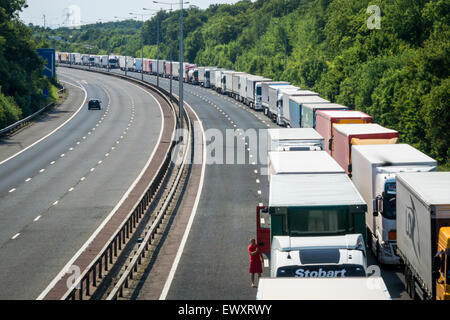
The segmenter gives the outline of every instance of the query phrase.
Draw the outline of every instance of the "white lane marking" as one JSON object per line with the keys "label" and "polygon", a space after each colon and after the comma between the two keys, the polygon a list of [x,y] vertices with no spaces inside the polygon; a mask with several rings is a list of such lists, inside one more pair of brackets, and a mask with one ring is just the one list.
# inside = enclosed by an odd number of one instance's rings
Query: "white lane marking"
{"label": "white lane marking", "polygon": [[38,172],[42,173],[46,170],[44,169],[42,169]]}
{"label": "white lane marking", "polygon": [[49,164],[51,165],[55,164],[55,161],[53,161]]}
{"label": "white lane marking", "polygon": [[269,267],[269,260],[268,259],[264,259],[264,267],[267,268]]}
{"label": "white lane marking", "polygon": [[93,172],[95,169],[96,168],[92,168],[91,167],[90,172]]}
{"label": "white lane marking", "polygon": [[69,151],[73,151],[74,149],[72,146],[70,149],[69,147]]}
{"label": "white lane marking", "polygon": [[60,156],[61,158],[65,156],[65,154],[61,154]]}
{"label": "white lane marking", "polygon": [[67,191],[72,192],[74,189],[74,187],[72,187]]}
{"label": "white lane marking", "polygon": [[86,101],[87,97],[87,93],[86,88],[82,87],[80,88],[84,91],[85,95],[83,102],[77,110],[72,116],[59,126],[55,129],[43,137],[32,144],[6,159],[0,162],[0,166],[1,165],[8,161],[12,159],[31,148],[53,134],[61,128],[76,116],[82,109]]}
{"label": "white lane marking", "polygon": [[59,203],[58,199],[57,201],[56,201],[51,205],[55,206]]}
{"label": "white lane marking", "polygon": [[[161,141],[165,125],[162,107],[156,98],[154,98],[152,94],[140,87],[131,83],[130,84],[141,90],[150,96],[157,104],[159,108],[161,117],[161,128],[158,140],[146,164],[138,176],[133,183],[125,193],[114,208],[98,227],[87,241],[83,245],[77,252],[67,263],[50,283],[42,292],[35,300],[42,300],[61,278],[65,275],[76,260],[95,238],[98,234],[110,220],[114,215],[118,209],[129,195],[144,174],[151,162]],[[172,134],[172,139],[175,137]],[[203,156],[206,157],[206,152]]]}
{"label": "white lane marking", "polygon": [[256,183],[259,184],[260,182],[260,180],[258,179],[256,179]]}
{"label": "white lane marking", "polygon": [[259,190],[256,192],[260,195],[263,193],[261,192],[263,191]]}
{"label": "white lane marking", "polygon": [[9,193],[11,193],[17,190],[15,189],[17,188],[13,188],[9,190]]}
{"label": "white lane marking", "polygon": [[97,164],[100,164],[104,161],[101,160],[97,162],[99,163]]}
{"label": "white lane marking", "polygon": [[109,153],[107,153],[106,152],[105,157],[108,157],[109,155]]}
{"label": "white lane marking", "polygon": [[36,217],[33,221],[36,222],[42,217],[40,215]]}
{"label": "white lane marking", "polygon": [[87,178],[84,177],[83,176],[80,180],[81,181],[83,181]]}
{"label": "white lane marking", "polygon": [[14,240],[21,235],[19,234],[21,233],[18,233],[16,234],[10,239]]}
{"label": "white lane marking", "polygon": [[24,181],[27,182],[28,182],[32,180],[31,176],[30,178],[28,178]]}
{"label": "white lane marking", "polygon": [[206,162],[206,139],[204,130],[202,122],[193,108],[187,103],[186,103],[192,111],[196,116],[202,132],[203,136],[203,159],[201,175],[200,180],[200,185],[195,201],[189,220],[174,261],[172,267],[170,271],[162,292],[158,300],[165,300],[169,291],[176,271],[180,260],[192,226],[195,216],[197,212],[197,209],[202,192],[203,188],[205,174]]}

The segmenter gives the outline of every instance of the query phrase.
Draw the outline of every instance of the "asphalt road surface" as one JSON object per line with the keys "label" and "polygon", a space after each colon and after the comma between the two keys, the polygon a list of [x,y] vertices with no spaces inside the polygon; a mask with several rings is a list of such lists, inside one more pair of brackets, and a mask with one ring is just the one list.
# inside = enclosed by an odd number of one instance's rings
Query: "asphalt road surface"
{"label": "asphalt road surface", "polygon": [[[35,299],[88,239],[119,201],[142,170],[154,150],[162,129],[161,111],[155,99],[140,88],[124,80],[79,70],[58,69],[59,79],[65,81],[70,94],[65,104],[38,123],[0,144],[0,299]],[[102,110],[88,110],[87,105],[82,102],[96,97],[102,101]],[[64,125],[52,133],[48,130],[66,121]],[[23,150],[17,156],[10,158],[17,149]],[[37,132],[40,125],[45,134]]]}
{"label": "asphalt road surface", "polygon": [[[256,289],[251,288],[247,248],[250,237],[256,236],[255,210],[259,203],[267,204],[268,194],[268,182],[265,174],[267,161],[263,152],[258,155],[258,150],[250,148],[247,152],[245,164],[207,164],[203,190],[195,219],[184,251],[166,299],[256,299]],[[225,129],[259,130],[278,127],[260,112],[256,112],[226,96],[218,94],[211,90],[184,83],[184,99],[198,113],[206,132],[210,129],[221,131],[225,140]],[[393,299],[409,299],[405,291],[403,275],[399,267],[384,266],[380,268],[382,276]],[[233,146],[229,144],[223,147],[224,160],[227,154],[240,148],[237,144]],[[160,77],[159,81],[162,88],[169,90],[169,80]],[[144,74],[144,80],[156,84],[156,77]],[[377,263],[370,251],[368,257],[368,266]],[[210,150],[207,155],[210,163],[218,155]],[[173,92],[178,95],[178,81],[173,81]],[[128,75],[141,79],[141,74],[129,72]],[[213,145],[215,140],[209,139],[207,134],[207,144]],[[263,276],[269,276],[268,267],[265,267]],[[111,72],[123,73],[120,69]]]}

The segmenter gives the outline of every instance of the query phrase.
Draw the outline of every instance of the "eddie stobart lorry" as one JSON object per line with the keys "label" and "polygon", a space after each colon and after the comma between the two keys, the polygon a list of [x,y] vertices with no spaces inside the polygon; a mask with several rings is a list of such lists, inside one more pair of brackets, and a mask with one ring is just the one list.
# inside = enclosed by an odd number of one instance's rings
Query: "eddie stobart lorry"
{"label": "eddie stobart lorry", "polygon": [[450,172],[418,172],[414,173],[397,173],[397,243],[398,247],[397,252],[404,264],[406,291],[413,298],[444,300],[450,300]]}
{"label": "eddie stobart lorry", "polygon": [[[261,252],[270,256],[271,264],[271,275],[276,276],[305,276],[309,277],[338,276],[364,276],[366,271],[365,220],[366,203],[342,168],[324,151],[280,152],[276,158],[271,154],[272,161],[277,160],[282,165],[290,166],[285,170],[274,170],[269,177],[269,207],[257,207],[256,221],[257,227],[257,239]],[[294,154],[303,159],[311,156],[311,161],[304,161],[299,173],[293,172],[296,166],[292,158]],[[317,163],[320,156],[320,167]],[[273,167],[281,167],[273,163]]]}
{"label": "eddie stobart lorry", "polygon": [[368,207],[366,215],[367,234],[368,236],[367,243],[374,253],[379,263],[384,264],[400,264],[400,259],[396,253],[396,202],[396,174],[403,172],[428,172],[437,170],[437,161],[411,146],[406,144],[381,144],[379,145],[356,145],[352,147],[352,180],[366,202]]}

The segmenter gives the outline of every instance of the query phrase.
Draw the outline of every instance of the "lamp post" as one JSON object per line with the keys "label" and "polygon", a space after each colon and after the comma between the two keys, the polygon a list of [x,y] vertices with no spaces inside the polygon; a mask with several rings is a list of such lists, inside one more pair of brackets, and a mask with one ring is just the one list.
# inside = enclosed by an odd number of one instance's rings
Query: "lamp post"
{"label": "lamp post", "polygon": [[[141,42],[141,76],[141,80],[144,81],[144,68],[143,53],[143,49],[144,43],[143,38],[144,36],[142,31]],[[142,21],[144,24],[144,16],[149,15],[153,15],[151,14],[133,13],[128,13],[131,15],[140,16],[142,17]]]}
{"label": "lamp post", "polygon": [[[179,48],[180,46],[179,57],[179,71],[180,75],[179,80],[179,113],[181,124],[182,122],[184,110],[183,109],[184,103],[183,90],[184,74],[184,70],[183,55],[184,57],[183,48],[183,4],[187,4],[190,2],[185,2],[182,0],[179,1],[180,9],[180,40]],[[169,3],[157,1],[152,1],[157,4],[161,4],[170,5],[170,6],[172,10],[172,6],[178,4],[176,3]]]}
{"label": "lamp post", "polygon": [[[159,87],[159,72],[160,74],[159,65],[159,50],[160,32],[160,25],[159,18],[156,14],[157,33],[157,70],[156,75],[157,73],[157,87]],[[159,11],[159,10],[144,8],[142,9],[145,11]]]}

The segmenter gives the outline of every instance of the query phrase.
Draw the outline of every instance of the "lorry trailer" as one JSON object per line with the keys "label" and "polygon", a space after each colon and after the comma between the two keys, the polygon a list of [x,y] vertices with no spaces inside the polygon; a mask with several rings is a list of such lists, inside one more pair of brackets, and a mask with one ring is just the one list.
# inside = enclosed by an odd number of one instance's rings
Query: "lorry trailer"
{"label": "lorry trailer", "polygon": [[324,151],[292,151],[288,152],[278,151],[269,152],[269,162],[268,166],[269,170],[269,177],[276,174],[311,174],[313,173],[320,174],[346,173],[343,169],[329,154]]}
{"label": "lorry trailer", "polygon": [[450,176],[450,172],[424,172],[408,173],[397,173],[397,201],[396,205],[397,217],[397,251],[404,264],[406,290],[412,298],[444,300],[450,300]]}
{"label": "lorry trailer", "polygon": [[385,128],[377,124],[369,124],[334,124],[334,136],[332,142],[332,155],[336,160],[345,170],[351,177],[352,167],[352,146],[355,145],[380,144],[395,144],[398,139],[399,133],[394,130]]}
{"label": "lorry trailer", "polygon": [[428,172],[437,170],[437,162],[413,147],[406,144],[388,144],[386,145],[357,145],[352,147],[352,180],[367,204],[366,221],[368,239],[367,243],[374,253],[379,263],[384,264],[400,264],[400,259],[396,252],[397,243],[396,238],[397,231],[396,218],[396,175],[401,172]]}
{"label": "lorry trailer", "polygon": [[290,122],[291,124],[290,117],[290,111],[289,104],[290,106],[289,100],[291,97],[314,96],[319,96],[319,94],[315,92],[308,90],[286,90],[282,89],[281,88],[280,93],[282,96],[280,102],[279,111],[280,109],[279,115],[280,113],[280,125],[286,126],[287,127],[291,127]]}
{"label": "lorry trailer", "polygon": [[269,114],[269,86],[286,86],[291,84],[287,82],[277,82],[271,81],[269,82],[265,82],[261,83],[261,104],[265,115],[268,116]]}
{"label": "lorry trailer", "polygon": [[319,134],[321,134],[324,138],[325,145],[325,149],[328,153],[332,154],[332,146],[331,142],[334,136],[334,124],[363,123],[372,123],[372,117],[362,112],[358,111],[354,111],[346,110],[348,111],[325,110],[317,110],[316,113],[316,124],[315,128]]}
{"label": "lorry trailer", "polygon": [[323,104],[307,103],[302,105],[302,111],[301,126],[304,128],[315,128],[316,126],[316,112],[320,110],[335,110],[344,111],[348,110],[348,107],[338,104],[333,103],[327,104]]}
{"label": "lorry trailer", "polygon": [[267,129],[268,148],[268,152],[273,151],[303,151],[323,150],[324,146],[324,138],[315,130],[311,128],[291,128],[287,129]]}
{"label": "lorry trailer", "polygon": [[313,103],[318,104],[328,104],[331,102],[316,95],[309,95],[307,96],[295,96],[289,97],[289,118],[290,116],[289,122],[291,127],[296,128],[301,128],[302,118],[302,108],[303,104]]}

